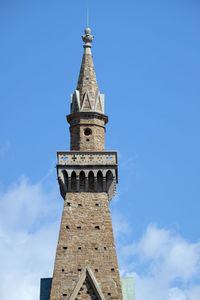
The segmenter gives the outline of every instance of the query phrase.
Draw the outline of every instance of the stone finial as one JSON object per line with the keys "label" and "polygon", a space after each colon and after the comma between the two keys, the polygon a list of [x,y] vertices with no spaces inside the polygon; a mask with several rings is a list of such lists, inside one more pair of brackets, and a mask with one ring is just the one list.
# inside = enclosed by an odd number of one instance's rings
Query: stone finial
{"label": "stone finial", "polygon": [[88,26],[86,29],[85,27],[85,35],[82,35],[82,39],[85,43],[86,44],[82,46],[85,48],[87,47],[91,48],[91,44],[90,44],[92,41],[94,37],[94,36],[91,35],[91,30]]}

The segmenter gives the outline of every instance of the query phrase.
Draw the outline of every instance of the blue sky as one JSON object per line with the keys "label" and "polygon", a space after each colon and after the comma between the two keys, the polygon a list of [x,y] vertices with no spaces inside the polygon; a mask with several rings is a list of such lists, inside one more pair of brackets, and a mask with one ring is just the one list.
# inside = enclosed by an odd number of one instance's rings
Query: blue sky
{"label": "blue sky", "polygon": [[[29,245],[38,238],[38,249],[45,252],[45,245],[41,245],[49,228],[53,228],[49,240],[48,249],[52,249],[48,261],[35,274],[31,265],[29,271],[36,277],[31,277],[29,284],[33,291],[31,295],[27,291],[26,300],[37,300],[37,277],[49,276],[52,271],[60,217],[63,203],[58,190],[55,171],[56,159],[56,150],[69,150],[69,132],[65,117],[69,112],[70,95],[76,88],[83,50],[81,38],[86,22],[86,7],[90,9],[90,26],[95,37],[92,50],[97,78],[100,91],[105,94],[106,112],[109,116],[106,135],[106,150],[118,150],[119,160],[119,182],[117,195],[111,205],[112,214],[115,227],[119,264],[123,274],[135,274],[137,286],[149,286],[153,294],[158,284],[158,274],[172,265],[166,255],[175,248],[185,249],[180,266],[187,259],[192,262],[195,270],[183,278],[184,269],[169,269],[174,276],[164,276],[165,294],[153,296],[152,300],[169,300],[199,300],[200,288],[199,278],[200,246],[199,190],[200,174],[200,141],[199,137],[200,121],[199,115],[200,109],[200,5],[199,1],[174,0],[96,1],[42,1],[2,0],[0,6],[0,36],[1,40],[0,57],[0,80],[1,84],[0,97],[1,113],[0,124],[1,128],[0,143],[0,192],[2,212],[1,239],[3,255],[12,247],[5,240],[5,236],[11,235],[18,245],[23,232]],[[162,244],[156,243],[154,250],[147,254],[144,250],[152,235],[165,240]],[[21,268],[16,265],[16,272],[21,269],[21,277],[26,278],[22,261]],[[23,257],[23,247],[15,257],[20,261]],[[139,293],[137,300],[143,300],[146,296]],[[18,295],[23,299],[24,285]],[[10,211],[11,207],[19,217]],[[34,196],[38,199],[34,205]],[[5,261],[5,270],[9,269]],[[30,249],[30,255],[35,256]]]}

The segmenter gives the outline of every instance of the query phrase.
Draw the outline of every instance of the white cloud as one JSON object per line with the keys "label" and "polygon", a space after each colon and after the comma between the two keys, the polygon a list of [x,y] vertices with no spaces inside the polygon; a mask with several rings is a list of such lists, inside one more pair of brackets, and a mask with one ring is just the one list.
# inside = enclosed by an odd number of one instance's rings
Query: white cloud
{"label": "white cloud", "polygon": [[178,288],[171,288],[169,291],[169,299],[172,300],[187,300],[187,298],[183,291]]}
{"label": "white cloud", "polygon": [[120,238],[118,237],[122,236],[126,234],[126,235],[130,232],[130,228],[128,222],[124,219],[120,213],[115,210],[112,214],[112,221],[114,233],[115,238]]}
{"label": "white cloud", "polygon": [[190,289],[186,291],[186,294],[188,298],[186,299],[193,300],[199,300],[200,298],[200,285],[198,286],[194,286],[190,288]]}
{"label": "white cloud", "polygon": [[[0,286],[0,299],[7,300],[15,298],[22,300],[35,300],[39,298],[39,285],[41,277],[48,277],[52,276],[53,267],[63,202],[59,197],[58,187],[55,180],[51,173],[42,180],[34,184],[30,182],[27,178],[22,176],[5,192],[0,194]],[[200,300],[200,242],[192,243],[187,241],[182,237],[171,230],[160,228],[154,225],[149,225],[145,232],[139,241],[135,241],[129,245],[125,245],[127,233],[130,233],[130,227],[126,219],[118,212],[114,209],[113,218],[113,223],[119,251],[119,258],[122,275],[133,276],[135,277],[136,300]]]}
{"label": "white cloud", "polygon": [[39,299],[39,291],[40,277],[47,277],[52,276],[53,266],[57,241],[60,218],[62,202],[58,198],[58,191],[50,186],[55,186],[55,179],[53,184],[45,182],[39,182],[35,184],[30,183],[27,178],[21,177],[17,182],[10,187],[6,193],[0,195],[0,270],[0,299],[8,300],[16,298],[22,300],[34,300]]}
{"label": "white cloud", "polygon": [[122,246],[120,250],[120,256],[125,258],[122,265],[123,275],[126,274],[130,276],[135,271],[134,275],[136,284],[136,300],[161,300],[192,300],[190,299],[199,300],[200,298],[200,294],[198,294],[200,289],[200,282],[193,284],[200,279],[200,243],[190,243],[177,234],[170,230],[165,229],[161,229],[154,225],[150,225],[145,232],[139,241],[126,246]]}

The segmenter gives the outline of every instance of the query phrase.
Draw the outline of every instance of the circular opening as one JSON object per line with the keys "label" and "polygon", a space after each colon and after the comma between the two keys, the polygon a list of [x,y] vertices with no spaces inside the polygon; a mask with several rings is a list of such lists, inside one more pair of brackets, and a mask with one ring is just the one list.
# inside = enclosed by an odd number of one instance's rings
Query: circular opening
{"label": "circular opening", "polygon": [[86,128],[84,131],[84,133],[87,137],[88,136],[92,134],[92,130],[90,128]]}

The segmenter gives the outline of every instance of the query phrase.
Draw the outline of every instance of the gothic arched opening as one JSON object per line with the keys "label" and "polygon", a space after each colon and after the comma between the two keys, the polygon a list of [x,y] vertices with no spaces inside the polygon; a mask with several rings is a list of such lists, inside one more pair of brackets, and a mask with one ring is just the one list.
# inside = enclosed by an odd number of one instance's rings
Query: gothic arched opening
{"label": "gothic arched opening", "polygon": [[107,171],[106,176],[106,190],[108,191],[112,183],[113,179],[113,175],[111,171],[109,171],[111,170]]}
{"label": "gothic arched opening", "polygon": [[66,170],[63,171],[64,183],[66,190],[68,190],[68,174]]}
{"label": "gothic arched opening", "polygon": [[90,171],[88,177],[88,184],[89,192],[94,192],[94,175],[93,171]]}
{"label": "gothic arched opening", "polygon": [[102,192],[103,190],[103,175],[101,171],[98,171],[97,176],[97,192]]}
{"label": "gothic arched opening", "polygon": [[84,192],[85,190],[85,175],[84,171],[81,171],[79,177],[79,184],[80,192]]}
{"label": "gothic arched opening", "polygon": [[71,189],[72,191],[76,191],[76,174],[74,170],[71,175]]}

